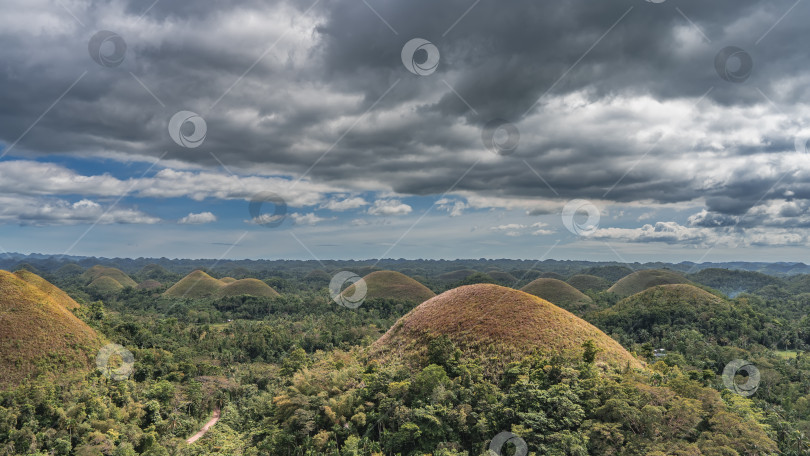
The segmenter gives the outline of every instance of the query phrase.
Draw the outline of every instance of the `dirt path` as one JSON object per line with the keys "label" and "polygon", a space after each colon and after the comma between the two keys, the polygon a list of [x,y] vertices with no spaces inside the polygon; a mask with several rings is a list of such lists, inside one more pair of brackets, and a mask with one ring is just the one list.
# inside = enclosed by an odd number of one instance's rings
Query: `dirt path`
{"label": "dirt path", "polygon": [[220,418],[220,409],[218,408],[214,410],[213,417],[194,435],[186,440],[187,445],[193,443],[200,438],[203,437],[210,428],[217,423]]}

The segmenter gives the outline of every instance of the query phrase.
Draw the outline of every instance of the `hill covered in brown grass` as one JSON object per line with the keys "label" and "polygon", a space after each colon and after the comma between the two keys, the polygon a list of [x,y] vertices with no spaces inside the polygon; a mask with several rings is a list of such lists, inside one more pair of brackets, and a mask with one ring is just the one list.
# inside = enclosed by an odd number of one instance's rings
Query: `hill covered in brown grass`
{"label": "hill covered in brown grass", "polygon": [[277,297],[281,295],[264,282],[260,280],[252,278],[246,278],[248,279],[235,280],[226,284],[215,292],[214,296],[218,297],[237,296],[246,295],[262,297]]}
{"label": "hill covered in brown grass", "polygon": [[658,285],[691,283],[683,275],[671,270],[661,269],[650,269],[637,271],[622,278],[606,291],[614,293],[622,297],[627,297]]}
{"label": "hill covered in brown grass", "polygon": [[281,296],[274,289],[261,280],[251,278],[238,280],[229,277],[219,280],[200,270],[195,270],[166,290],[163,295],[168,297],[183,298],[222,297],[245,295],[261,297],[272,297]]}
{"label": "hill covered in brown grass", "polygon": [[[366,299],[397,299],[416,303],[420,303],[435,296],[435,293],[428,288],[417,281],[401,273],[394,271],[375,271],[363,277],[367,287]],[[351,285],[343,292],[344,296],[353,296],[355,292],[355,286]]]}
{"label": "hill covered in brown grass", "polygon": [[525,286],[520,290],[546,300],[558,306],[570,311],[578,311],[583,309],[593,303],[592,299],[569,284],[560,280],[551,278],[538,278]]}
{"label": "hill covered in brown grass", "polygon": [[163,295],[168,297],[183,298],[199,298],[212,295],[225,285],[223,282],[210,276],[210,275],[200,270],[194,270],[182,279],[165,291]]}
{"label": "hill covered in brown grass", "polygon": [[[121,289],[128,287],[136,288],[138,284],[124,272],[114,267],[108,267],[100,265],[96,265],[84,272],[81,276],[88,285],[103,277],[114,280],[116,282],[121,285]],[[102,280],[103,288],[111,290],[116,287],[108,280]]]}
{"label": "hill covered in brown grass", "polygon": [[583,351],[582,344],[591,339],[601,351],[596,359],[617,366],[641,367],[641,363],[615,341],[594,326],[567,311],[533,295],[521,291],[492,284],[476,284],[457,288],[441,294],[421,304],[403,317],[371,347],[371,355],[383,358],[388,356],[417,357],[424,353],[430,341],[441,336],[448,336],[463,352],[481,359],[498,358],[501,363],[517,359],[537,351],[549,354],[561,354],[580,358]]}
{"label": "hill covered in brown grass", "polygon": [[6,271],[0,271],[0,387],[10,386],[41,374],[47,375],[91,368],[97,350],[102,344],[102,340],[95,331],[72,314],[69,309],[78,307],[77,303],[44,279],[29,273],[12,274]]}

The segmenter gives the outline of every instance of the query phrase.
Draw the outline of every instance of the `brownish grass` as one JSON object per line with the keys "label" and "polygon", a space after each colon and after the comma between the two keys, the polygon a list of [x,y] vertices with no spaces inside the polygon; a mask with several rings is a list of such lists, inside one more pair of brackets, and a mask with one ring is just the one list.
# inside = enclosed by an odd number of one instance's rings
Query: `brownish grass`
{"label": "brownish grass", "polygon": [[682,275],[674,271],[661,269],[655,270],[643,270],[635,272],[622,278],[607,290],[622,297],[626,297],[640,292],[652,287],[660,285],[692,283]]}
{"label": "brownish grass", "polygon": [[39,375],[51,375],[92,368],[96,351],[103,343],[103,339],[92,329],[72,314],[64,304],[59,302],[63,297],[42,291],[41,286],[48,289],[47,285],[36,286],[16,275],[6,271],[0,271],[0,388],[18,384]]}
{"label": "brownish grass", "polygon": [[475,284],[450,290],[423,303],[404,316],[370,348],[372,355],[380,357],[417,355],[424,350],[429,340],[446,334],[464,352],[484,360],[497,358],[501,362],[519,359],[529,354],[539,351],[549,355],[558,353],[578,357],[583,353],[582,344],[590,338],[602,351],[596,359],[617,366],[642,367],[641,363],[615,341],[594,326],[545,300],[524,292],[491,284]]}
{"label": "brownish grass", "polygon": [[78,308],[79,304],[75,301],[66,293],[41,277],[27,270],[17,270],[14,274],[22,280],[32,285],[51,298],[55,302],[70,310]]}
{"label": "brownish grass", "polygon": [[219,279],[222,283],[229,284],[237,281],[238,280],[232,277],[225,277],[221,279]]}
{"label": "brownish grass", "polygon": [[113,278],[108,276],[100,276],[91,282],[88,286],[88,288],[101,293],[114,293],[120,291],[125,287]]}
{"label": "brownish grass", "polygon": [[130,287],[134,288],[138,285],[135,281],[122,271],[113,267],[108,267],[100,265],[96,265],[85,271],[82,275],[86,283],[90,283],[101,277],[109,277],[115,280],[124,287]]}
{"label": "brownish grass", "polygon": [[592,303],[592,299],[572,286],[560,280],[551,278],[539,278],[524,286],[521,290],[546,300],[554,304],[567,310],[580,310]]}
{"label": "brownish grass", "polygon": [[199,298],[212,295],[226,284],[199,270],[195,270],[179,281],[163,293],[164,296],[173,297]]}
{"label": "brownish grass", "polygon": [[236,280],[233,282],[225,285],[213,294],[218,297],[246,295],[262,297],[276,297],[281,295],[264,282],[254,278],[248,278],[246,279]]}
{"label": "brownish grass", "polygon": [[[417,281],[401,273],[394,271],[375,271],[363,277],[367,287],[366,299],[382,298],[397,299],[420,303],[435,296],[434,292]],[[354,292],[354,285],[351,285],[342,293],[347,296],[353,296]]]}

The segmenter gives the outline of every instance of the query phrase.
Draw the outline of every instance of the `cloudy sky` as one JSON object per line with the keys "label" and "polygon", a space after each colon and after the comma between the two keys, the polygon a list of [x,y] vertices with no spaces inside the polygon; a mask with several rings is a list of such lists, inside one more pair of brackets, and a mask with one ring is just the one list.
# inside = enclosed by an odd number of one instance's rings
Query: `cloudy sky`
{"label": "cloudy sky", "polygon": [[188,2],[161,0],[28,0],[5,2],[0,17],[0,245],[4,251],[105,256],[211,258],[545,258],[633,261],[807,261],[810,236],[809,63],[807,56],[809,2],[786,0],[657,0],[585,1],[474,0],[430,1],[359,0]]}

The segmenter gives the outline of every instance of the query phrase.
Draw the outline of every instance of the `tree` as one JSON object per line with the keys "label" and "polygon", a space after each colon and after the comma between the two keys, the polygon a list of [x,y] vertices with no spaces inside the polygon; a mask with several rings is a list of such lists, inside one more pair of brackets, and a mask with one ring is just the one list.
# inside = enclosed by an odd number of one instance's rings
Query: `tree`
{"label": "tree", "polygon": [[588,338],[582,345],[584,349],[583,357],[583,361],[589,364],[594,363],[596,357],[602,350],[601,348],[597,347],[594,341]]}

